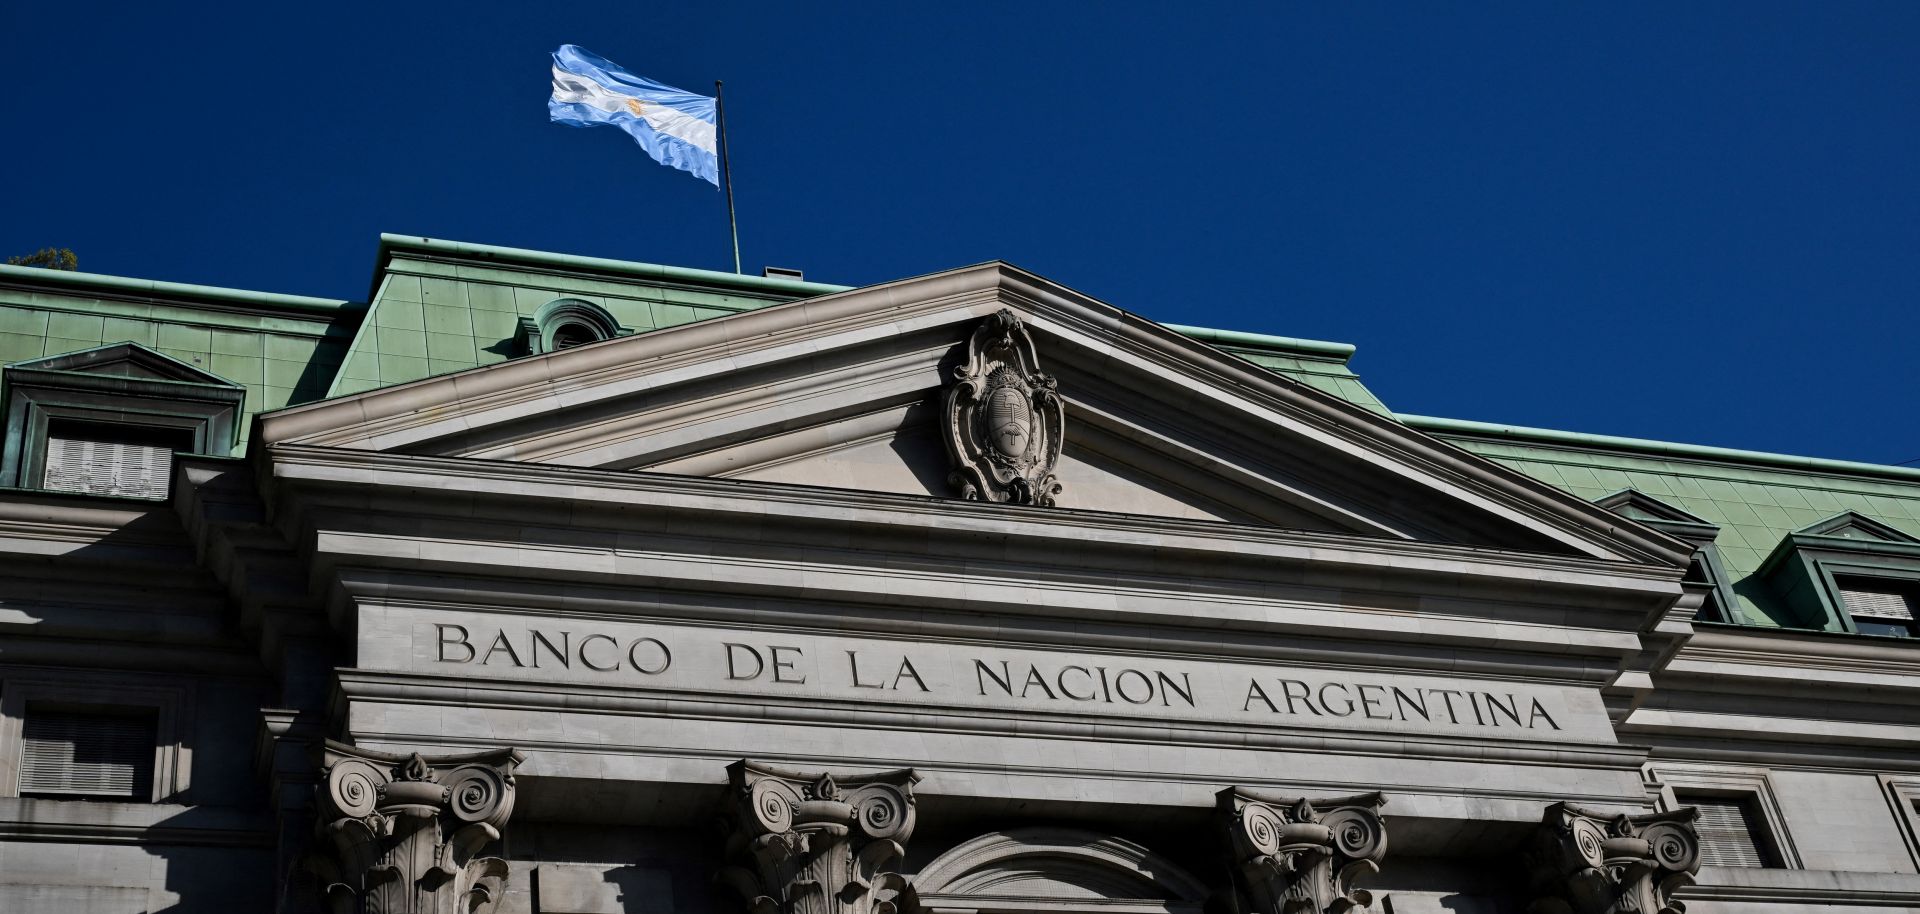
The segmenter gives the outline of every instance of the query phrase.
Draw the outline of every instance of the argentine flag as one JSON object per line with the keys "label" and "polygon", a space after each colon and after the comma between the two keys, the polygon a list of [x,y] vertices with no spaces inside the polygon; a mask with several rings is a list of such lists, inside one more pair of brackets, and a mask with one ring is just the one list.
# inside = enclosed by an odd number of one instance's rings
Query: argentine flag
{"label": "argentine flag", "polygon": [[715,99],[687,92],[640,77],[603,58],[574,45],[563,45],[553,53],[552,90],[549,107],[551,121],[578,127],[606,124],[619,127],[632,135],[656,161],[691,173],[719,187]]}

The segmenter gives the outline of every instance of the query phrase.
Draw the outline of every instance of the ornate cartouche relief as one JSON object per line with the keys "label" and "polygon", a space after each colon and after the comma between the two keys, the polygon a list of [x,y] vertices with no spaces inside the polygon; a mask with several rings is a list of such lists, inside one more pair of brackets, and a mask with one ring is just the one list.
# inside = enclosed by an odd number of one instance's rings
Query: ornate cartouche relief
{"label": "ornate cartouche relief", "polygon": [[1232,914],[1337,914],[1365,909],[1372,901],[1371,893],[1353,886],[1355,879],[1376,872],[1388,846],[1385,824],[1379,812],[1386,802],[1380,793],[1325,799],[1274,796],[1242,788],[1230,788],[1217,794],[1218,811],[1231,848]]}
{"label": "ornate cartouche relief", "polygon": [[504,890],[509,868],[503,859],[476,856],[483,847],[499,839],[514,806],[514,768],[525,756],[513,749],[454,756],[395,755],[358,749],[329,741],[323,755],[323,782],[319,789],[318,843],[308,865],[330,914],[465,914],[490,910]]}
{"label": "ornate cartouche relief", "polygon": [[949,481],[962,499],[1018,504],[1053,505],[1062,487],[1053,474],[1064,435],[1064,410],[1053,378],[1041,372],[1032,340],[1014,311],[1005,308],[983,319],[969,338],[966,362],[955,369],[955,378],[945,394],[945,441],[953,467]]}
{"label": "ornate cartouche relief", "polygon": [[895,914],[907,881],[896,872],[915,821],[913,785],[919,778],[910,768],[881,774],[837,778],[825,772],[805,773],[742,761],[729,766],[730,782],[728,856],[730,864],[718,875],[746,899],[751,914]]}
{"label": "ornate cartouche relief", "polygon": [[1675,891],[1692,883],[1701,861],[1699,844],[1693,823],[1699,812],[1691,807],[1654,815],[1607,814],[1560,802],[1548,808],[1527,858],[1537,899],[1529,909],[1532,914],[1683,914],[1685,905],[1672,899]]}

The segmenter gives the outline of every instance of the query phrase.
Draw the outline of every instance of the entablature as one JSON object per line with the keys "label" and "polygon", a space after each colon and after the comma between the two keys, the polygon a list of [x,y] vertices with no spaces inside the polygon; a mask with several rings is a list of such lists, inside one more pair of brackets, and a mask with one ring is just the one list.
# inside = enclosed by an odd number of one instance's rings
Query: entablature
{"label": "entablature", "polygon": [[1123,618],[1167,624],[1317,633],[1367,640],[1413,639],[1430,644],[1476,644],[1528,652],[1614,656],[1639,649],[1640,626],[1679,595],[1674,569],[1610,561],[1128,515],[1029,510],[977,503],[756,483],[283,446],[269,450],[277,515],[289,542],[309,543],[319,563],[741,593],[801,593],[817,599],[1075,618]]}

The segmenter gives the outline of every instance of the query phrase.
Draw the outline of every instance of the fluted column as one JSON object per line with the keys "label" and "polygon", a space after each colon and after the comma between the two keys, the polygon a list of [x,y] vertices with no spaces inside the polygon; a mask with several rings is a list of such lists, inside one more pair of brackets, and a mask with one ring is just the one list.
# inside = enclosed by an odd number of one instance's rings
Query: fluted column
{"label": "fluted column", "polygon": [[1607,814],[1560,802],[1548,807],[1528,857],[1536,898],[1529,910],[1535,914],[1681,914],[1686,906],[1672,898],[1675,891],[1692,883],[1700,864],[1700,848],[1693,823],[1699,812],[1691,807],[1654,815]]}
{"label": "fluted column", "polygon": [[482,848],[499,839],[514,804],[514,768],[525,756],[513,749],[449,756],[396,755],[366,751],[328,741],[323,752],[323,784],[318,790],[318,842],[310,865],[331,914],[471,914],[488,911],[501,896],[509,873],[505,860],[477,855]]}
{"label": "fluted column", "polygon": [[743,760],[730,765],[728,865],[719,875],[745,898],[750,914],[895,914],[907,882],[893,870],[900,862],[915,821],[913,785],[919,778],[910,768],[880,774],[837,777],[829,773],[785,770]]}
{"label": "fluted column", "polygon": [[1355,879],[1376,872],[1388,846],[1385,823],[1379,812],[1386,802],[1380,793],[1338,798],[1285,797],[1235,787],[1217,793],[1217,809],[1231,849],[1232,907],[1234,914],[1338,914],[1365,909],[1372,901],[1371,893],[1353,886]]}

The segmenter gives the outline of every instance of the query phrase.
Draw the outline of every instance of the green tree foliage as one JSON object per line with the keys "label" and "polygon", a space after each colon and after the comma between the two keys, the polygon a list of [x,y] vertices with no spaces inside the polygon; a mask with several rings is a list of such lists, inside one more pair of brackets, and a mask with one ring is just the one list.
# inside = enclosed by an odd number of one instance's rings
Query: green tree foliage
{"label": "green tree foliage", "polygon": [[77,257],[71,249],[63,248],[44,248],[31,254],[8,257],[6,261],[8,265],[39,267],[58,270],[73,271],[77,270]]}

